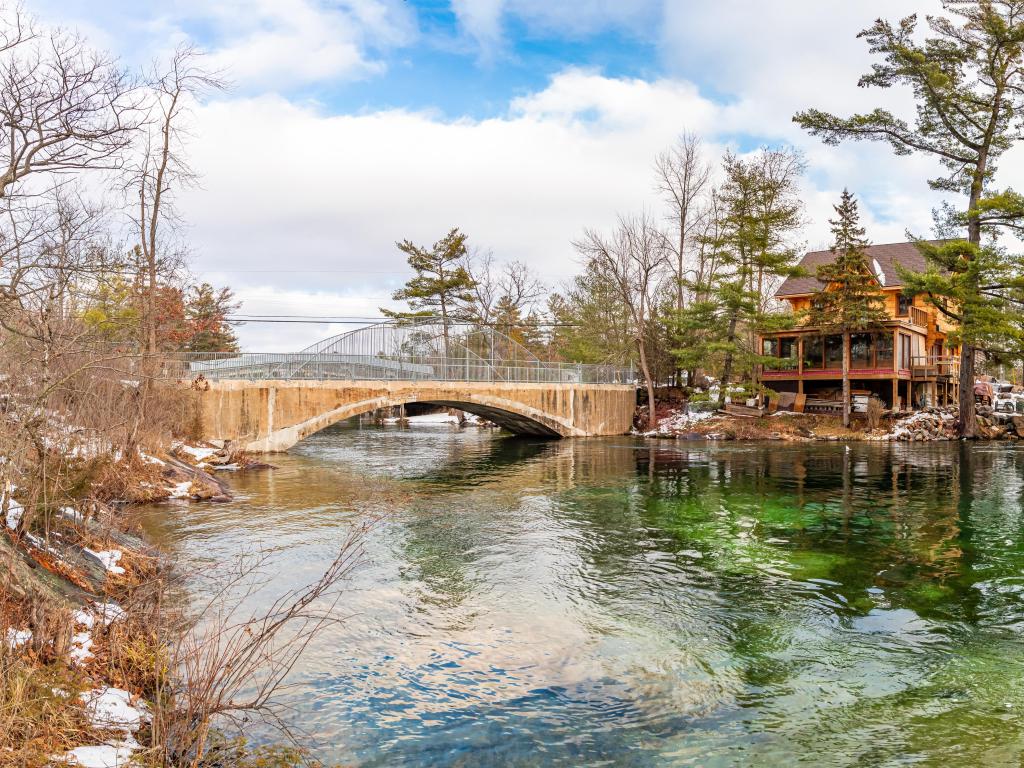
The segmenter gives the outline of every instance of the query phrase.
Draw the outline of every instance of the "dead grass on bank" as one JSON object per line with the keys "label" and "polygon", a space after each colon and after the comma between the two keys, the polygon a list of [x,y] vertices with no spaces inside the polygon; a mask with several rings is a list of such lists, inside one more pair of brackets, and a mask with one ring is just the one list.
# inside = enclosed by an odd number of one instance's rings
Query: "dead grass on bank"
{"label": "dead grass on bank", "polygon": [[63,753],[88,739],[93,732],[82,709],[77,703],[79,694],[84,688],[81,677],[59,663],[39,664],[31,656],[13,652],[4,643],[0,647],[0,766],[17,766],[27,768],[41,768],[52,764],[52,755]]}

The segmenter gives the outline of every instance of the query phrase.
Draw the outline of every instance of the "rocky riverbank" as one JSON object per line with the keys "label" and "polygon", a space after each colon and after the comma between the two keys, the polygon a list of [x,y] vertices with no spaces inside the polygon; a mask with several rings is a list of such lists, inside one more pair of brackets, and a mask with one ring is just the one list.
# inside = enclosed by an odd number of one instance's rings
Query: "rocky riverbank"
{"label": "rocky riverbank", "polygon": [[265,467],[242,454],[217,446],[174,443],[168,451],[139,452],[131,457],[100,455],[81,460],[75,470],[81,478],[75,501],[56,508],[26,516],[27,500],[11,485],[2,493],[3,529],[0,538],[0,562],[4,563],[5,579],[0,602],[0,765],[37,766],[64,764],[100,768],[126,765],[152,742],[152,703],[166,697],[167,673],[162,660],[171,630],[160,604],[174,569],[134,526],[132,511],[136,504],[175,499],[185,502],[214,502],[230,500],[230,488],[222,478],[225,473]]}
{"label": "rocky riverbank", "polygon": [[[850,428],[844,428],[839,418],[834,416],[780,412],[760,417],[748,418],[712,411],[687,412],[681,409],[671,409],[659,414],[658,429],[636,432],[643,437],[661,439],[827,441],[848,440],[916,442],[955,440],[958,411],[954,409],[929,408],[918,412],[884,416],[877,428],[870,429],[863,418],[855,418]],[[979,439],[1016,441],[1024,438],[1024,415],[997,414],[990,408],[981,406],[976,415]]]}

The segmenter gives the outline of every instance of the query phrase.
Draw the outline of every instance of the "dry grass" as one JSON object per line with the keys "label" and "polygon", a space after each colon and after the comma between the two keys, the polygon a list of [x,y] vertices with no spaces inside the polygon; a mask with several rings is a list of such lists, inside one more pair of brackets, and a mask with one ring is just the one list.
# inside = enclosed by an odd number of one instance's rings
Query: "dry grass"
{"label": "dry grass", "polygon": [[83,686],[81,678],[60,664],[37,665],[31,658],[13,653],[3,643],[0,647],[0,765],[21,766],[37,768],[51,764],[51,755],[67,751],[88,738],[91,730],[82,710],[76,703]]}

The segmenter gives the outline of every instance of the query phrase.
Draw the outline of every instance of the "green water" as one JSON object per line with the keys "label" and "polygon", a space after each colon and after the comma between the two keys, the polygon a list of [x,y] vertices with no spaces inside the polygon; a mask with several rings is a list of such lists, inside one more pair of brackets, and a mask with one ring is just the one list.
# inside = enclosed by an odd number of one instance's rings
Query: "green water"
{"label": "green water", "polygon": [[156,536],[202,570],[253,548],[272,550],[268,571],[274,578],[260,601],[315,579],[352,523],[368,513],[382,518],[365,542],[366,558],[345,593],[345,622],[328,629],[309,650],[284,697],[289,721],[305,729],[318,756],[338,763],[376,766],[1021,765],[1024,754],[1024,451],[1011,446],[649,443],[626,438],[531,443],[441,426],[409,430],[336,428],[315,435],[275,461],[277,470],[232,478],[238,497],[232,504],[155,509],[148,522]]}

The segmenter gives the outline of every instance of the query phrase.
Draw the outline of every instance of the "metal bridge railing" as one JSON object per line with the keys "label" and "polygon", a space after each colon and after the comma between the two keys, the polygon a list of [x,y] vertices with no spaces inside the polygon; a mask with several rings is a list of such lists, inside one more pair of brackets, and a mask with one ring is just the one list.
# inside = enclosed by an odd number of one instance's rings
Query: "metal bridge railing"
{"label": "metal bridge railing", "polygon": [[549,362],[537,360],[491,361],[472,354],[457,358],[441,356],[396,356],[362,355],[318,352],[314,353],[245,353],[229,356],[219,353],[184,353],[167,360],[164,373],[170,378],[193,379],[200,375],[209,380],[241,379],[250,380],[289,380],[446,381],[529,383],[633,384],[637,379],[633,369],[616,366]]}

